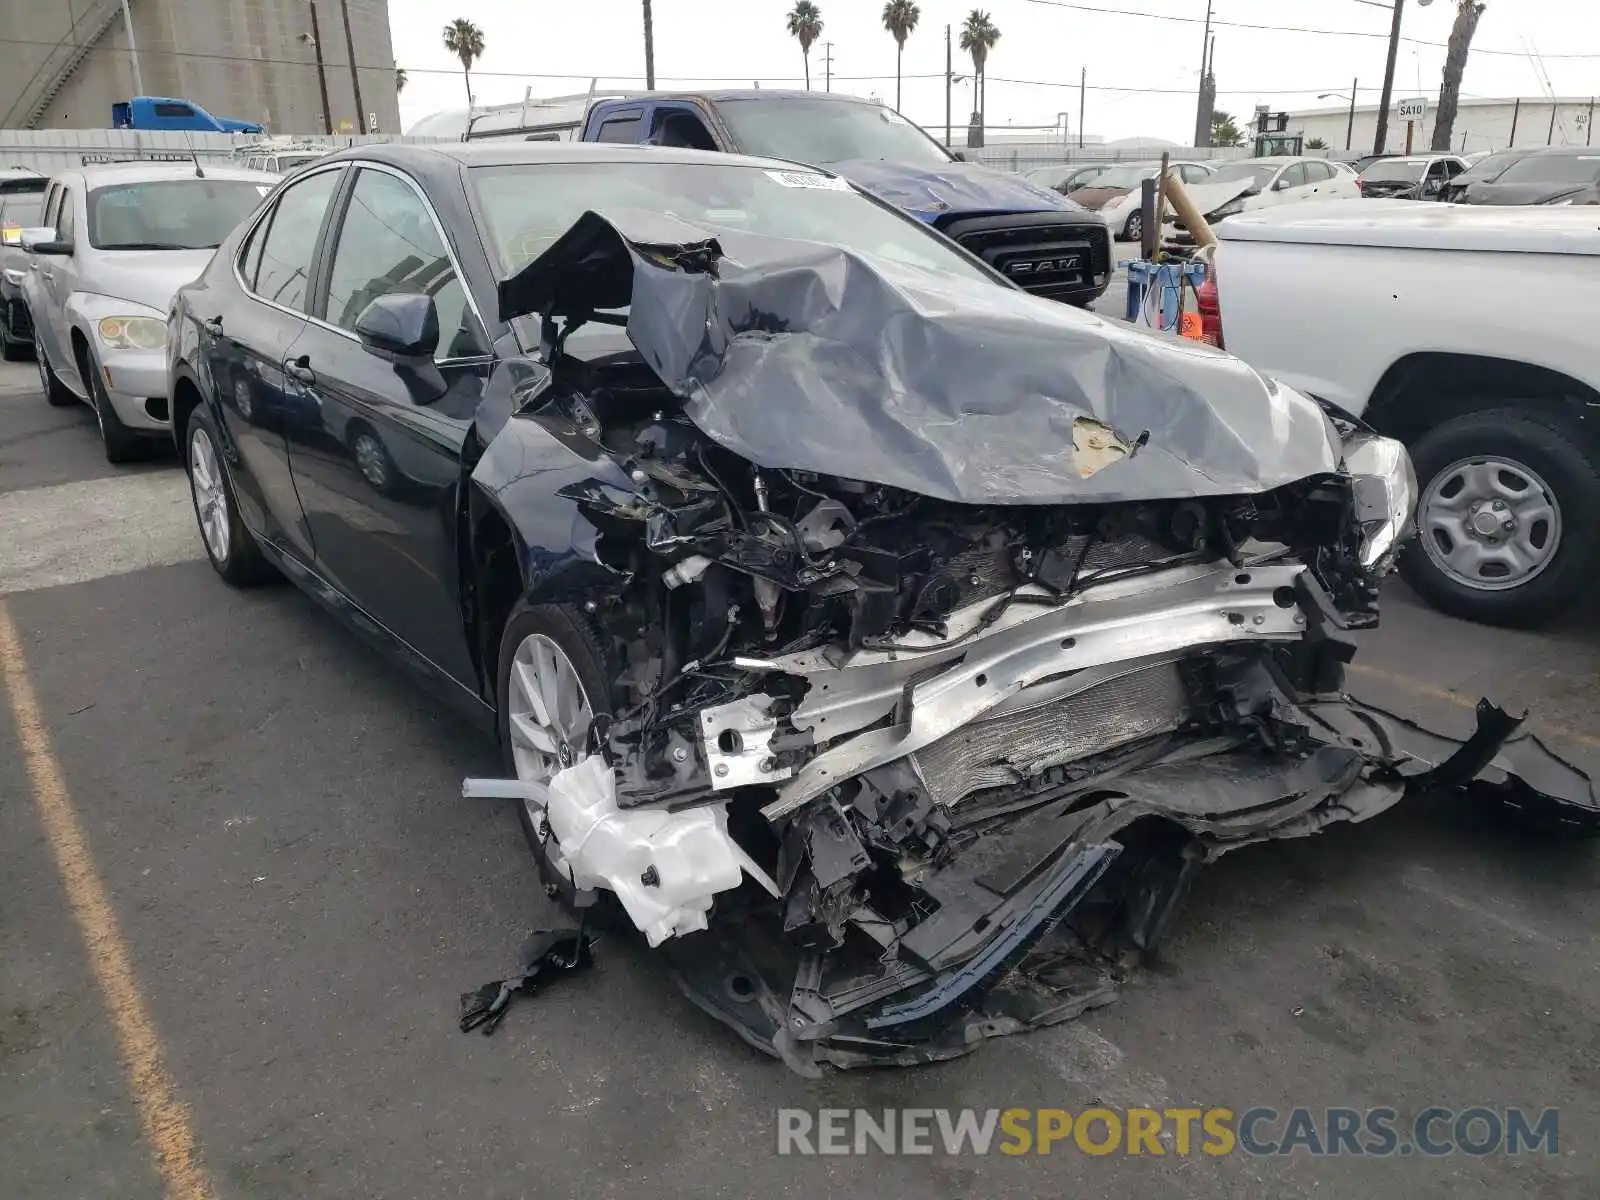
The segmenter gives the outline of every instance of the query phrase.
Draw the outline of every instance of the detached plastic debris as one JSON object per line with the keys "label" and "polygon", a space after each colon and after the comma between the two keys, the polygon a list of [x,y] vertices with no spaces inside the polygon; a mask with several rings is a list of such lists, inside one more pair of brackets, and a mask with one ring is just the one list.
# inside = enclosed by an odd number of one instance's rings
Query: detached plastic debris
{"label": "detached plastic debris", "polygon": [[478,1028],[486,1036],[494,1034],[515,994],[531,995],[538,986],[552,978],[589,969],[593,964],[593,940],[580,929],[536,930],[524,943],[521,959],[524,965],[519,973],[461,995],[459,1024],[463,1033]]}
{"label": "detached plastic debris", "polygon": [[670,937],[705,930],[715,894],[737,888],[746,872],[776,897],[777,887],[728,834],[725,804],[711,804],[676,812],[658,808],[625,810],[618,808],[614,772],[601,755],[592,755],[551,777],[545,814],[556,842],[551,847],[551,858],[576,889],[600,888],[613,892],[653,949]]}

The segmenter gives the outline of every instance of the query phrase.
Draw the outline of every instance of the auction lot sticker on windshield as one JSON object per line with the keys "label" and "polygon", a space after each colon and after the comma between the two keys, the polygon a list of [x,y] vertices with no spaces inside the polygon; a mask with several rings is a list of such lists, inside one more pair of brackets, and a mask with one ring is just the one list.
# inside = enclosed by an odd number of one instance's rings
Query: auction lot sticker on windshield
{"label": "auction lot sticker on windshield", "polygon": [[766,175],[785,187],[842,191],[847,192],[852,190],[850,184],[842,178],[831,177],[812,172],[773,170],[766,170]]}

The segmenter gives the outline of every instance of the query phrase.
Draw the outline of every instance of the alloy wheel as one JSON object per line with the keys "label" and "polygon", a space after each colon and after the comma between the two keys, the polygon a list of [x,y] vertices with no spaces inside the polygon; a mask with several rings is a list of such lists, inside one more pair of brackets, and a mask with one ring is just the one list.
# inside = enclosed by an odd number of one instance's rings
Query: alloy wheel
{"label": "alloy wheel", "polygon": [[1439,472],[1424,491],[1419,507],[1422,549],[1433,566],[1460,586],[1482,591],[1502,591],[1526,585],[1552,563],[1562,539],[1560,506],[1548,484],[1531,468],[1509,459],[1485,456],[1459,460]]}
{"label": "alloy wheel", "polygon": [[[569,657],[554,640],[542,634],[531,634],[517,646],[511,666],[508,694],[508,724],[512,754],[518,778],[546,784],[557,771],[567,768],[586,755],[593,710],[578,673]],[[528,810],[537,822],[541,815],[531,804]]]}
{"label": "alloy wheel", "polygon": [[354,454],[359,469],[369,484],[376,488],[381,489],[389,483],[389,473],[385,450],[372,434],[362,433],[354,441]]}
{"label": "alloy wheel", "polygon": [[226,563],[230,550],[230,529],[226,495],[220,463],[208,433],[204,428],[196,427],[191,433],[189,447],[190,475],[195,507],[206,545],[216,563]]}

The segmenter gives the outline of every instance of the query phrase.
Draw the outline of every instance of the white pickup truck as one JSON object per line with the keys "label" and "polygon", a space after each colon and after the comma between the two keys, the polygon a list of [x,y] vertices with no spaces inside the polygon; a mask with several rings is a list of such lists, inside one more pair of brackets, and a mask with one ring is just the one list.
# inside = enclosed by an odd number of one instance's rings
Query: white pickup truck
{"label": "white pickup truck", "polygon": [[1535,625],[1582,601],[1593,608],[1600,585],[1600,207],[1479,207],[1376,200],[1282,207],[1241,214],[1216,225],[1215,286],[1202,289],[1201,312],[1208,336],[1262,372],[1332,404],[1409,444],[1419,479],[1418,539],[1401,561],[1404,575],[1434,606],[1461,617],[1502,625]]}

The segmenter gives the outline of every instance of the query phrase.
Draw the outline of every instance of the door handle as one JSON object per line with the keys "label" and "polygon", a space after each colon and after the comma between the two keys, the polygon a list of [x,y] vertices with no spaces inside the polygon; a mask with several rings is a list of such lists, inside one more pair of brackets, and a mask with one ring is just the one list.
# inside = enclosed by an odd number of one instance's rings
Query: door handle
{"label": "door handle", "polygon": [[316,375],[309,365],[309,359],[306,355],[299,359],[288,362],[285,366],[285,373],[298,382],[309,385],[316,383]]}
{"label": "door handle", "polygon": [[40,269],[39,273],[42,278],[48,281],[53,281],[54,277],[53,272]]}

